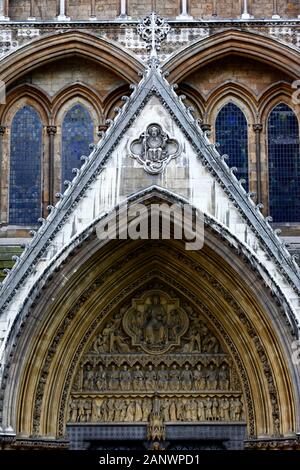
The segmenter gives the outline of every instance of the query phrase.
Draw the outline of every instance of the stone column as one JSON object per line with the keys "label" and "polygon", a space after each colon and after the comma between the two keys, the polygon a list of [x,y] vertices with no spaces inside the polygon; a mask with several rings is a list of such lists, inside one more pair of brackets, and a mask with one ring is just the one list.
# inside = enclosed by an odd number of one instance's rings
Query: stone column
{"label": "stone column", "polygon": [[262,124],[258,123],[257,124],[253,124],[253,129],[255,133],[255,137],[256,159],[256,166],[257,180],[256,178],[257,184],[257,201],[258,203],[262,202],[262,183],[261,178],[262,180],[261,169],[261,133],[263,128]]}
{"label": "stone column", "polygon": [[8,13],[9,7],[9,0],[0,0],[0,21],[9,21]]}
{"label": "stone column", "polygon": [[188,0],[181,0],[181,10],[180,15],[175,18],[180,20],[183,19],[192,19],[193,17],[189,15],[188,10]]}
{"label": "stone column", "polygon": [[122,19],[128,19],[130,18],[127,13],[127,0],[120,0],[120,13],[119,18]]}
{"label": "stone column", "polygon": [[251,16],[248,12],[248,2],[247,0],[243,0],[243,12],[241,16],[242,19],[250,19],[251,17]]}
{"label": "stone column", "polygon": [[35,0],[30,0],[30,13],[28,19],[29,21],[33,21],[37,19],[34,16],[34,6]]}
{"label": "stone column", "polygon": [[68,21],[71,19],[67,16],[66,15],[66,0],[59,0],[59,14],[57,18],[58,21]]}
{"label": "stone column", "polygon": [[2,209],[1,205],[2,197],[2,166],[3,148],[3,136],[5,133],[6,127],[1,125],[0,128],[0,224],[2,221]]}
{"label": "stone column", "polygon": [[53,199],[54,193],[54,138],[57,131],[57,127],[55,126],[49,125],[51,126],[47,126],[47,132],[49,136],[49,166],[48,177],[49,181],[48,182],[48,189],[49,193],[48,198],[50,206],[51,205],[53,205],[54,197]]}
{"label": "stone column", "polygon": [[280,19],[280,15],[278,13],[278,2],[277,0],[273,0],[273,10],[272,19]]}
{"label": "stone column", "polygon": [[96,20],[97,20],[96,13],[96,9],[95,0],[91,0],[91,12],[89,20],[93,21]]}
{"label": "stone column", "polygon": [[213,0],[213,8],[212,15],[213,17],[217,17],[218,16],[217,9],[217,0]]}

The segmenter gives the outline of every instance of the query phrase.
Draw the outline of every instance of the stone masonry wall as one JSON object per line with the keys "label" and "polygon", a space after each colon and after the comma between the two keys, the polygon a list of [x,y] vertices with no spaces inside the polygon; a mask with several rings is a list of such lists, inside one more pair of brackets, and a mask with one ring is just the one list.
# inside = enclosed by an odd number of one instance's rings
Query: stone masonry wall
{"label": "stone masonry wall", "polygon": [[[240,18],[243,8],[243,2],[240,0],[220,0],[215,2],[212,0],[189,0],[189,12],[194,18],[211,19],[213,14],[218,18]],[[181,6],[181,0],[127,0],[127,7],[128,15],[135,19],[143,17],[153,10],[157,11],[161,15],[167,18],[175,18],[180,14]],[[91,0],[66,0],[66,14],[76,21],[80,19],[87,20],[91,15]],[[58,4],[57,0],[34,0],[33,14],[38,19],[46,20],[56,18],[58,11]],[[114,19],[120,15],[120,0],[96,0],[96,15],[98,19]],[[257,18],[271,18],[274,12],[273,7],[273,0],[248,0],[248,9],[250,14]],[[30,14],[30,0],[9,0],[9,15],[12,20],[26,20]],[[300,4],[299,0],[278,0],[278,14],[283,18],[296,18],[300,13]],[[214,11],[214,2],[216,6]]]}

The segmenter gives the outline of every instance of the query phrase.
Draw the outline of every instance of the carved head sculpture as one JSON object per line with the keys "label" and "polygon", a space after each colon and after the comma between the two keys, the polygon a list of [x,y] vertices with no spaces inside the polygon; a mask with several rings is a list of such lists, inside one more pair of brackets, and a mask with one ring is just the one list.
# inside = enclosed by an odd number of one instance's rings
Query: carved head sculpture
{"label": "carved head sculpture", "polygon": [[151,135],[153,137],[157,137],[159,134],[159,130],[157,126],[153,125],[154,126],[150,126],[148,130],[150,136]]}

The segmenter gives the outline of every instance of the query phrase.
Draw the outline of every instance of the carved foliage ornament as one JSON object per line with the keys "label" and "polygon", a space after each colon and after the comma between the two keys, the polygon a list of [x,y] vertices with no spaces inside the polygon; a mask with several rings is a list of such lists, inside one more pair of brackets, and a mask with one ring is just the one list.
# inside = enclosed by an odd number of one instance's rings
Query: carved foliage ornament
{"label": "carved foliage ornament", "polygon": [[182,152],[181,145],[175,139],[169,138],[168,134],[162,130],[162,127],[158,124],[153,123],[148,126],[145,132],[142,133],[139,138],[132,141],[129,147],[129,150],[131,157],[135,158],[144,168],[146,172],[153,175],[163,172],[167,164],[173,159],[178,157]]}

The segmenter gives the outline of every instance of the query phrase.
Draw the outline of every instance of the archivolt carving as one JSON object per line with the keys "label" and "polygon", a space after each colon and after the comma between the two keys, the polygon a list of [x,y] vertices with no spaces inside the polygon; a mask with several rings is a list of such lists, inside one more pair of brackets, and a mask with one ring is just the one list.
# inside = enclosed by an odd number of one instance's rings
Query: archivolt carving
{"label": "archivolt carving", "polygon": [[[142,252],[145,248],[141,247],[126,256],[121,263],[119,261],[113,265],[104,273],[82,294],[78,303],[69,312],[65,320],[62,324],[58,332],[58,336],[54,339],[49,349],[49,352],[43,367],[36,394],[34,416],[34,432],[38,434],[39,428],[41,409],[41,401],[46,380],[52,359],[58,343],[71,320],[74,316],[80,312],[81,307],[92,294],[96,290],[125,263],[138,256],[139,252]],[[70,384],[74,374],[74,370],[85,345],[91,338],[97,326],[107,314],[121,299],[126,297],[127,293],[140,286],[158,274],[154,271],[149,273],[128,287],[107,306],[99,315],[91,325],[78,347],[68,371],[62,396],[60,406],[59,416],[58,435],[63,436],[65,427],[66,405],[69,395]],[[247,419],[249,427],[249,438],[255,436],[254,414],[251,394],[247,375],[244,370],[241,360],[231,340],[218,322],[207,312],[205,312],[216,325],[224,340],[232,353],[242,381],[245,395],[245,403],[247,411]],[[231,295],[217,283],[216,288],[231,305],[234,310],[241,318],[242,312],[235,304]],[[209,277],[209,282],[215,280],[195,263],[191,261],[191,265],[200,276]],[[266,355],[264,353],[264,369],[268,375],[271,372],[270,366],[267,361]],[[274,411],[278,413],[278,400],[277,402],[276,392],[272,402],[274,406]],[[185,288],[184,293],[191,299],[195,299],[190,291]],[[178,259],[184,262],[188,262],[187,257],[182,258],[182,254],[178,254]],[[255,330],[251,326],[251,336],[255,337]],[[198,303],[200,309],[205,308],[199,300],[195,303]],[[166,279],[168,283],[174,284],[173,279]],[[243,314],[243,322],[247,322],[247,317]],[[182,290],[178,283],[175,283],[180,292]]]}

